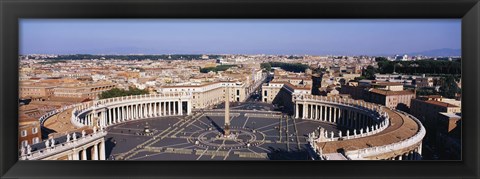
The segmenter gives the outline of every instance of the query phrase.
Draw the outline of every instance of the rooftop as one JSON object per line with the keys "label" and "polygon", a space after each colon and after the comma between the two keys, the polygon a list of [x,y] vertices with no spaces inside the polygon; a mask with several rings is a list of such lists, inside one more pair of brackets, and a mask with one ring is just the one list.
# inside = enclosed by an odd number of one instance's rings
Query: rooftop
{"label": "rooftop", "polygon": [[348,151],[371,147],[377,146],[381,146],[387,144],[396,143],[411,137],[417,133],[419,129],[418,125],[415,121],[404,115],[393,111],[389,109],[384,109],[389,114],[391,123],[389,127],[382,131],[374,135],[369,136],[360,138],[353,140],[334,141],[326,142],[318,142],[317,145],[322,148],[323,153],[338,153],[338,150],[341,149]]}
{"label": "rooftop", "polygon": [[443,102],[432,100],[425,100],[427,101],[423,101],[426,103],[438,106],[445,107],[460,107],[452,104],[451,104]]}
{"label": "rooftop", "polygon": [[393,91],[377,89],[371,89],[370,92],[378,94],[387,96],[400,95],[411,95],[416,94],[412,91],[408,90],[397,91]]}

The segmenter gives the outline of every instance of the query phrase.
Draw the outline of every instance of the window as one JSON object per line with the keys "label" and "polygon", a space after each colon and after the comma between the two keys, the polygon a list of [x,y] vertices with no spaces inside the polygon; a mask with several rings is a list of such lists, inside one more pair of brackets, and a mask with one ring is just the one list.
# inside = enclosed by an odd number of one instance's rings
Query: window
{"label": "window", "polygon": [[21,142],[22,146],[22,147],[26,147],[28,145],[28,141],[26,140],[25,140]]}
{"label": "window", "polygon": [[32,128],[32,134],[36,134],[38,132],[38,128],[34,127],[36,128]]}
{"label": "window", "polygon": [[34,144],[39,143],[39,139],[40,138],[36,137],[32,139],[32,144]]}
{"label": "window", "polygon": [[21,133],[21,137],[23,137],[27,136],[27,131],[26,130],[22,130]]}

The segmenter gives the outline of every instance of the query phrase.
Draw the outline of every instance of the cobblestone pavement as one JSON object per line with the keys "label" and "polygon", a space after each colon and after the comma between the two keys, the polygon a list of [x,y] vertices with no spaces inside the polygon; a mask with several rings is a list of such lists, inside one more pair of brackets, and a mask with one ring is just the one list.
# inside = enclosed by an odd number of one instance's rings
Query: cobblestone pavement
{"label": "cobblestone pavement", "polygon": [[[315,130],[320,126],[328,130],[337,133],[335,125],[314,121],[293,119],[289,117],[282,117],[259,111],[245,112],[239,112],[231,111],[231,131],[238,137],[232,138],[225,138],[221,136],[224,124],[224,113],[222,112],[204,114],[196,113],[192,116],[166,117],[137,120],[109,127],[107,136],[106,153],[110,160],[227,160],[309,160],[307,148],[307,134]],[[148,135],[143,134],[146,127],[153,132]]]}

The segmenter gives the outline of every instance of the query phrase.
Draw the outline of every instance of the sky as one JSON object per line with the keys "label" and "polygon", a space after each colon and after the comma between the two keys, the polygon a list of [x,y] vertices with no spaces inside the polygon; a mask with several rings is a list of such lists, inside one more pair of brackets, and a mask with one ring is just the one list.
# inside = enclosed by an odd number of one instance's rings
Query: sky
{"label": "sky", "polygon": [[453,49],[461,49],[461,19],[364,19],[360,20],[348,19],[256,19],[20,19],[20,54],[262,54],[295,55],[370,55],[400,54],[446,48]]}

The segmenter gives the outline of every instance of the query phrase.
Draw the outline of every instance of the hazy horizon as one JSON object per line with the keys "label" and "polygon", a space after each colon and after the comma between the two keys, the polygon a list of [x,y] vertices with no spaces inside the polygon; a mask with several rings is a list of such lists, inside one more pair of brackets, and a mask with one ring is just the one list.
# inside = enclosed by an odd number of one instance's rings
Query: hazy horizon
{"label": "hazy horizon", "polygon": [[461,47],[461,19],[428,19],[388,20],[365,19],[361,20],[331,19],[306,20],[288,19],[281,20],[265,19],[227,19],[221,20],[165,19],[142,19],[136,20],[130,19],[20,19],[20,54],[91,54],[95,55],[164,54],[236,54],[297,55],[386,55],[415,53],[443,49],[447,51],[458,51]]}

